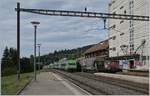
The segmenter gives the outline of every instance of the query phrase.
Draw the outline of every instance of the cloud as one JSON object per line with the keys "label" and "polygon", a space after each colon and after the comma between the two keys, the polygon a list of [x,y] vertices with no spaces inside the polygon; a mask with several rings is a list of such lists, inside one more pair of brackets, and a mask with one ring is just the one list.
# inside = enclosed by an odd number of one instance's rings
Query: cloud
{"label": "cloud", "polygon": [[[107,35],[106,31],[102,30],[92,30],[88,32],[87,31],[87,30],[95,28],[99,28],[99,29],[103,28],[103,22],[100,20],[102,19],[88,18],[66,17],[63,17],[47,16],[21,12],[21,56],[30,56],[33,52],[33,46],[34,42],[33,41],[34,33],[33,27],[30,22],[33,20],[37,20],[41,22],[42,23],[38,26],[37,35],[37,43],[42,43],[42,48],[41,53],[44,54],[51,52],[55,50],[68,49],[79,47],[91,44],[100,42],[100,41],[105,39]],[[0,27],[1,25],[0,32],[0,41],[2,42],[0,45],[0,56],[1,58],[5,46],[14,47],[16,48],[16,35],[17,37],[16,30],[16,13],[14,9],[16,6],[16,2],[21,2],[21,7],[28,8],[35,8],[52,9],[65,10],[69,10],[84,11],[84,8],[87,7],[88,11],[102,12],[106,12],[107,10],[107,5],[109,1],[110,0],[1,0],[0,7],[1,12],[0,15]]]}

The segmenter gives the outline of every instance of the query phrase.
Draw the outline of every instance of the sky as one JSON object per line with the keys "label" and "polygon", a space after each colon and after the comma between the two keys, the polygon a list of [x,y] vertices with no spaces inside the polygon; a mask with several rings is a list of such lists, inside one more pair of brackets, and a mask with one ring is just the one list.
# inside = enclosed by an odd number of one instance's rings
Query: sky
{"label": "sky", "polygon": [[[20,40],[21,46],[21,53],[20,51],[21,57],[29,57],[34,52],[33,48],[34,42],[34,32],[33,25],[29,22],[34,21],[39,21],[40,23],[37,30],[37,43],[43,44],[41,46],[41,54],[47,54],[54,51],[55,50],[67,49],[71,49],[88,45],[97,43],[107,38],[107,31],[103,30],[101,30],[103,27],[103,19],[91,18],[70,17],[52,16],[38,15],[36,14],[21,12],[21,42]],[[6,46],[16,48],[17,37],[16,26],[16,13],[14,9],[16,8],[16,3],[20,1],[22,9],[23,8],[33,8],[59,10],[80,11],[84,11],[84,8],[87,7],[87,11],[96,12],[107,12],[108,4],[111,0],[1,0],[0,5],[0,54],[0,58],[2,57],[3,51],[4,50]],[[96,30],[90,30],[92,29],[98,29]]]}

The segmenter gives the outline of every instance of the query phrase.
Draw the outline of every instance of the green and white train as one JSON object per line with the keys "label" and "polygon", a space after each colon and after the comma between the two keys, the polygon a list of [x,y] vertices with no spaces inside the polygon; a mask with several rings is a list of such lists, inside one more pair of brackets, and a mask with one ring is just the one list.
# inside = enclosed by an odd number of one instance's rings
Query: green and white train
{"label": "green and white train", "polygon": [[67,60],[66,58],[64,58],[60,60],[59,61],[49,65],[49,68],[51,68],[63,70],[69,71],[74,72],[72,71],[77,71],[77,65],[76,60],[70,59],[71,60]]}

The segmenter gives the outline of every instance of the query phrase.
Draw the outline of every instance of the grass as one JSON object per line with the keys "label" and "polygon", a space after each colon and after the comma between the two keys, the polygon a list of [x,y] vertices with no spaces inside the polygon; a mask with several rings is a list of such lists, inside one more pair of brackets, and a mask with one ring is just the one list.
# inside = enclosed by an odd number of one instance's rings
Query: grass
{"label": "grass", "polygon": [[1,78],[1,94],[4,95],[16,95],[17,92],[26,85],[29,81],[30,80],[32,79],[32,73],[23,73],[25,74],[21,74],[21,76],[20,80],[17,80],[17,75],[13,75],[7,76]]}

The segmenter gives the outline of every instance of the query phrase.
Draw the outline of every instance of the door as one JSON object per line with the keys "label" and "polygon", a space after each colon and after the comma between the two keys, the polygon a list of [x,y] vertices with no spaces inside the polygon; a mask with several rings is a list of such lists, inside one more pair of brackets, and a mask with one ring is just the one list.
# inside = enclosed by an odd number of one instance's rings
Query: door
{"label": "door", "polygon": [[130,65],[130,69],[133,69],[134,67],[134,61],[132,60],[131,59],[130,63],[129,67]]}
{"label": "door", "polygon": [[100,71],[104,71],[105,70],[104,65],[104,61],[99,61],[97,65],[97,70]]}

